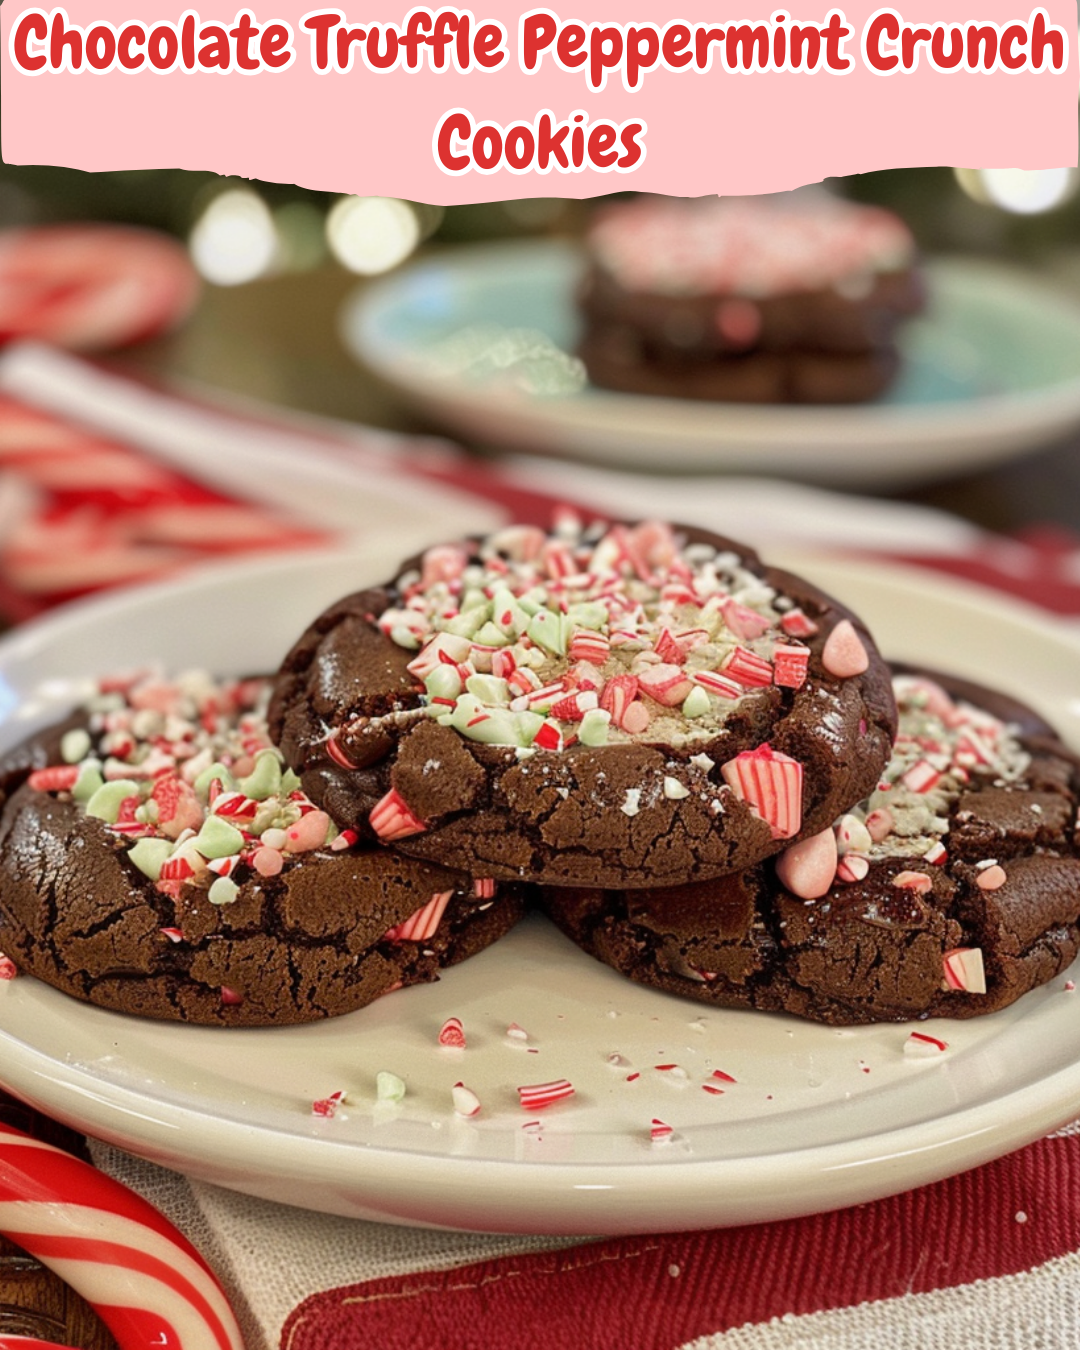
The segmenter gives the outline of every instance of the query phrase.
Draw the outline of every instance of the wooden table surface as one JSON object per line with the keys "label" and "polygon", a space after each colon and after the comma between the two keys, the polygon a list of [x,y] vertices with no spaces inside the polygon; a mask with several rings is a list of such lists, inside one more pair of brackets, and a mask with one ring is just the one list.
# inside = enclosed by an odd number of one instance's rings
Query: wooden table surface
{"label": "wooden table surface", "polygon": [[[193,317],[179,332],[140,345],[109,359],[114,368],[150,378],[188,380],[296,409],[403,431],[439,431],[391,390],[355,365],[336,337],[335,318],[344,299],[362,282],[329,264],[311,273],[285,276],[230,289],[207,288]],[[991,529],[1006,531],[1052,522],[1080,533],[1080,437],[1007,464],[897,495],[900,499],[941,507]],[[0,1333],[32,1335],[93,1350],[113,1350],[115,1342],[85,1304],[22,1252],[0,1239]],[[0,1118],[78,1149],[79,1140],[0,1094]]]}

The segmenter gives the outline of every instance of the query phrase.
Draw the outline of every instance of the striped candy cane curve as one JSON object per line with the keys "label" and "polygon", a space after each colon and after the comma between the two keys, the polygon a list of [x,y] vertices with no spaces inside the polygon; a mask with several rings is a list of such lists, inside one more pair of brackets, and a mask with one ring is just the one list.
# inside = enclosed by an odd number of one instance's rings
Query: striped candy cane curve
{"label": "striped candy cane curve", "polygon": [[197,1251],[157,1210],[133,1192],[77,1158],[9,1126],[0,1123],[0,1231],[57,1274],[92,1306],[125,1350],[244,1350],[241,1335],[218,1280]]}

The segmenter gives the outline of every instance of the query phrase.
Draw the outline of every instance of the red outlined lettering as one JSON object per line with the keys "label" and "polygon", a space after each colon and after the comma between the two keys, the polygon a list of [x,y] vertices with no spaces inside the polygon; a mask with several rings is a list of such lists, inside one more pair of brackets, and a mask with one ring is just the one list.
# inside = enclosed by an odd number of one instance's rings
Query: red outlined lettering
{"label": "red outlined lettering", "polygon": [[897,10],[883,7],[870,16],[861,35],[862,60],[870,70],[882,76],[916,70],[923,54],[931,68],[942,74],[963,70],[973,74],[1022,71],[1059,73],[1067,70],[1069,62],[1069,37],[1066,30],[1050,23],[1045,8],[1032,9],[1028,20],[1000,24],[976,19],[959,24],[906,22]]}
{"label": "red outlined lettering", "polygon": [[509,60],[506,29],[501,23],[485,21],[477,25],[472,11],[445,7],[437,9],[418,5],[408,11],[402,23],[370,23],[360,27],[347,27],[344,12],[338,9],[313,10],[301,16],[299,28],[309,36],[311,68],[319,72],[349,73],[357,61],[374,73],[386,73],[400,69],[412,74],[423,70],[444,71],[451,68],[462,74],[474,70],[493,71],[501,69]]}
{"label": "red outlined lettering", "polygon": [[600,172],[630,173],[645,160],[647,124],[638,118],[617,124],[603,118],[590,122],[587,113],[578,109],[562,122],[548,109],[538,112],[531,122],[517,121],[504,128],[495,122],[478,123],[467,109],[455,108],[443,114],[432,136],[432,152],[436,163],[443,172],[456,177],[472,171],[487,175],[503,170],[512,174],[560,172],[569,173],[590,169]]}

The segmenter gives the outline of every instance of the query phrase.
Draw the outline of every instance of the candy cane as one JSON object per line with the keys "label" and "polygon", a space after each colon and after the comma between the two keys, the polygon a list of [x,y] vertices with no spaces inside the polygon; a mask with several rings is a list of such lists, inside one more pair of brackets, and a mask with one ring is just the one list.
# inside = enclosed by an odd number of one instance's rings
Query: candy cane
{"label": "candy cane", "polygon": [[159,1350],[162,1345],[178,1350],[244,1350],[240,1332],[218,1281],[194,1247],[148,1202],[83,1161],[9,1126],[0,1123],[0,1231],[67,1282],[92,1306],[124,1350]]}

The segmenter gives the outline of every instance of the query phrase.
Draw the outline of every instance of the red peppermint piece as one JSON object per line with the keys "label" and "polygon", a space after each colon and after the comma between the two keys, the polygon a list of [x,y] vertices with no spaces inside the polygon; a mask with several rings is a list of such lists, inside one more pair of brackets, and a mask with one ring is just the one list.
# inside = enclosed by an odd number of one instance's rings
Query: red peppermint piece
{"label": "red peppermint piece", "polygon": [[166,859],[161,865],[159,876],[160,881],[186,881],[195,875],[195,868],[187,858],[181,855]]}
{"label": "red peppermint piece", "polygon": [[18,972],[15,963],[6,955],[0,953],[0,980],[11,980],[17,977]]}
{"label": "red peppermint piece", "polygon": [[949,1043],[923,1032],[912,1031],[909,1035],[904,1045],[904,1053],[910,1054],[932,1055],[946,1051]]}
{"label": "red peppermint piece", "polygon": [[657,1118],[653,1118],[651,1122],[650,1137],[653,1144],[659,1144],[669,1142],[674,1132],[673,1127]]}
{"label": "red peppermint piece", "polygon": [[494,878],[476,878],[474,881],[473,891],[474,897],[481,899],[490,899],[494,897],[496,892],[496,883]]}
{"label": "red peppermint piece", "polygon": [[712,1072],[713,1078],[733,1084],[737,1084],[737,1079],[724,1071],[717,1069]]}
{"label": "red peppermint piece", "polygon": [[340,1104],[344,1101],[346,1094],[344,1090],[337,1090],[324,1099],[318,1099],[312,1103],[312,1115],[324,1118],[333,1118]]}
{"label": "red peppermint piece", "polygon": [[338,738],[341,733],[337,731],[326,742],[326,751],[330,759],[339,766],[348,770],[355,770],[357,766],[344,752],[341,747]]}
{"label": "red peppermint piece", "polygon": [[244,1001],[243,995],[237,991],[227,986],[221,986],[220,991],[221,1001],[224,1006],[236,1006],[241,1005]]}
{"label": "red peppermint piece", "polygon": [[574,1095],[574,1088],[570,1081],[564,1078],[545,1083],[518,1087],[519,1101],[523,1109],[530,1111],[541,1109],[568,1098]]}
{"label": "red peppermint piece", "polygon": [[780,627],[788,636],[801,637],[812,637],[818,632],[818,625],[812,620],[800,609],[796,608],[785,613],[780,621]]}
{"label": "red peppermint piece", "polygon": [[841,882],[848,884],[864,880],[868,873],[870,864],[868,858],[861,854],[854,852],[849,852],[840,859],[837,866],[836,879]]}
{"label": "red peppermint piece", "polygon": [[727,628],[738,638],[748,641],[753,640],[764,635],[771,626],[771,622],[755,611],[729,598],[722,603],[720,608]]}
{"label": "red peppermint piece", "polygon": [[533,745],[548,751],[557,751],[563,749],[563,739],[561,730],[556,722],[545,720],[537,732],[533,740]]}
{"label": "red peppermint piece", "polygon": [[174,927],[164,927],[159,929],[159,932],[171,942],[175,944],[180,944],[183,940],[183,935],[181,929]]}
{"label": "red peppermint piece", "polygon": [[742,697],[744,693],[744,686],[729,678],[717,672],[695,672],[691,677],[694,683],[710,693],[720,697],[731,699],[737,699]]}
{"label": "red peppermint piece", "polygon": [[682,666],[686,660],[686,653],[677,641],[671,630],[663,626],[653,644],[654,650],[664,663]]}
{"label": "red peppermint piece", "polygon": [[948,853],[942,841],[938,840],[929,848],[923,856],[924,861],[936,866],[942,866],[947,861]]}
{"label": "red peppermint piece", "polygon": [[465,1049],[467,1044],[463,1026],[459,1018],[455,1017],[449,1017],[442,1026],[438,1035],[438,1043],[446,1048]]}
{"label": "red peppermint piece", "polygon": [[388,842],[425,832],[427,825],[413,814],[395,788],[389,790],[376,804],[368,818],[372,829],[381,840]]}
{"label": "red peppermint piece", "polygon": [[638,677],[639,686],[642,692],[664,707],[680,706],[692,689],[692,682],[680,666],[667,663],[660,663],[643,670]]}
{"label": "red peppermint piece", "polygon": [[935,787],[942,777],[941,772],[936,769],[925,759],[920,759],[903,774],[901,780],[910,790],[916,793],[923,794]]}
{"label": "red peppermint piece", "polygon": [[722,662],[721,669],[729,678],[747,687],[762,687],[773,683],[773,667],[767,659],[741,646],[736,646]]}
{"label": "red peppermint piece", "polygon": [[959,948],[946,951],[943,955],[943,984],[947,989],[980,994],[986,994],[986,986],[983,956],[980,948]]}
{"label": "red peppermint piece", "polygon": [[770,826],[774,838],[790,838],[799,832],[802,820],[802,792],[804,771],[801,763],[788,755],[775,751],[767,743],[751,751],[743,752],[721,767],[721,774],[737,796],[748,804],[754,812]]}
{"label": "red peppermint piece", "polygon": [[384,935],[384,941],[426,941],[435,936],[453,890],[434,894],[426,904],[418,909],[404,921],[391,927]]}
{"label": "red peppermint piece", "polygon": [[776,686],[798,689],[805,683],[808,672],[809,648],[779,643],[774,646],[773,655],[773,681]]}
{"label": "red peppermint piece", "polygon": [[175,774],[170,773],[157,779],[151,792],[151,799],[157,804],[158,812],[157,824],[159,831],[174,840],[186,829],[197,829],[201,826],[203,818],[202,808],[192,788]]}
{"label": "red peppermint piece", "polygon": [[597,664],[603,664],[610,654],[610,640],[604,635],[593,630],[579,629],[572,634],[568,647],[568,657],[573,661],[586,661]]}
{"label": "red peppermint piece", "polygon": [[77,765],[60,765],[34,770],[28,777],[28,785],[33,790],[45,792],[53,792],[69,790],[75,786],[79,770]]}

